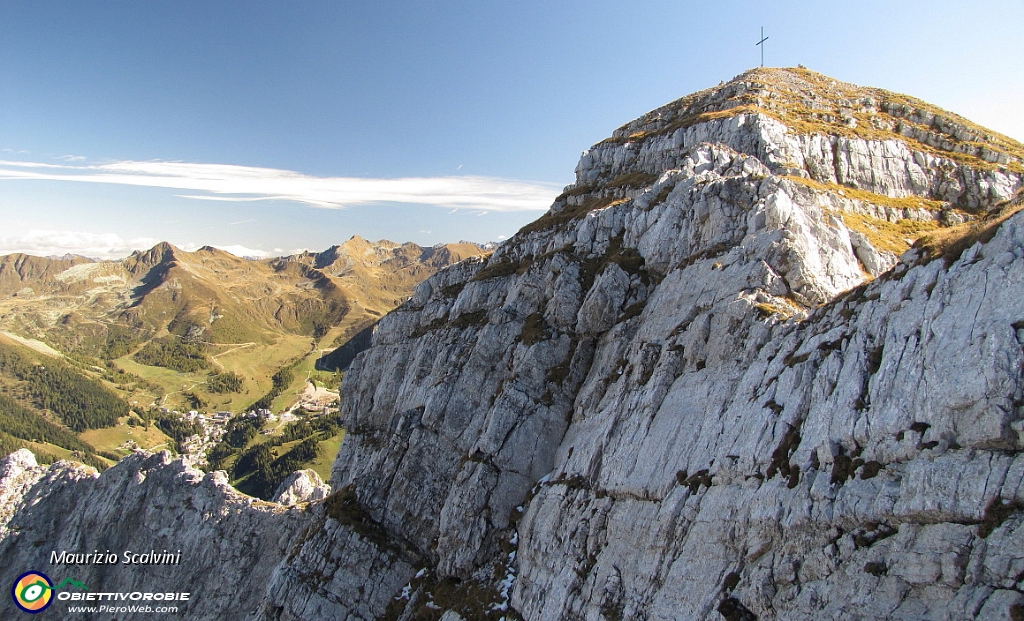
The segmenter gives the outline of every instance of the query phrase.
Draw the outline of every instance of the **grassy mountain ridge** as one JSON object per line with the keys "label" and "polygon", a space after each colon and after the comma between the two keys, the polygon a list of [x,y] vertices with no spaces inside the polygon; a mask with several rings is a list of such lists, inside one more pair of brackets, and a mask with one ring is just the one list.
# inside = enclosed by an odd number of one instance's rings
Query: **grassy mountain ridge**
{"label": "grassy mountain ridge", "polygon": [[[153,404],[189,409],[241,409],[270,392],[274,373],[296,360],[294,381],[299,386],[312,369],[312,360],[397,306],[419,282],[446,265],[485,252],[477,244],[461,243],[425,248],[412,243],[374,242],[355,237],[323,251],[259,260],[244,259],[208,246],[190,253],[165,242],[117,261],[97,261],[75,256],[53,259],[19,254],[0,257],[0,330],[21,338],[34,339],[62,353],[101,367],[110,364],[133,380],[117,384],[118,393],[143,408]],[[273,405],[280,408],[290,392],[286,388]]]}

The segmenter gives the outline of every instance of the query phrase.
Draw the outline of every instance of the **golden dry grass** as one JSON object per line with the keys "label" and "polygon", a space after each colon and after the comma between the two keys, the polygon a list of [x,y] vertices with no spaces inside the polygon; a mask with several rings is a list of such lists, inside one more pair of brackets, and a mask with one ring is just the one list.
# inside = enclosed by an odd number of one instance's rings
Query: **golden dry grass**
{"label": "golden dry grass", "polygon": [[894,197],[832,183],[825,183],[797,176],[786,175],[782,177],[791,181],[822,192],[830,192],[852,200],[857,200],[879,206],[900,209],[922,209],[936,212],[941,210],[944,206],[943,202],[918,196]]}
{"label": "golden dry grass", "polygon": [[787,304],[776,304],[760,302],[753,305],[755,308],[764,318],[770,317],[775,315],[779,316],[784,320],[791,317],[802,309],[798,307],[791,306]]}
{"label": "golden dry grass", "polygon": [[[942,224],[937,220],[922,220],[902,219],[895,222],[849,211],[833,212],[840,216],[848,229],[863,234],[872,246],[881,251],[887,251],[899,255],[909,249],[914,242],[922,236],[942,228]],[[941,202],[916,196],[902,197],[893,197],[835,184],[823,183],[795,176],[784,176],[783,178],[821,192],[826,192],[839,195],[845,198],[873,205],[901,210],[924,210],[932,212],[939,212],[943,206]]]}
{"label": "golden dry grass", "polygon": [[[703,122],[745,114],[760,114],[779,121],[798,134],[822,134],[876,141],[897,140],[904,142],[912,150],[935,155],[981,170],[1003,169],[1024,174],[1024,145],[1004,135],[985,128],[957,115],[915,98],[881,89],[855,86],[803,68],[756,68],[744,73],[726,85],[692,94],[649,113],[637,121],[621,128],[608,142],[636,141],[668,133]],[[1007,158],[1005,163],[990,162],[981,156]]]}
{"label": "golden dry grass", "polygon": [[995,235],[1000,225],[1024,208],[1024,191],[1019,191],[1014,198],[999,205],[981,219],[930,233],[917,240],[914,245],[922,250],[926,261],[942,257],[949,264],[955,261],[969,248],[978,242],[986,243]]}
{"label": "golden dry grass", "polygon": [[840,215],[848,229],[863,234],[876,250],[892,252],[898,256],[910,248],[913,243],[924,234],[929,233],[941,228],[941,224],[937,221],[923,221],[907,219],[900,220],[895,223],[865,215],[849,212],[841,212]]}

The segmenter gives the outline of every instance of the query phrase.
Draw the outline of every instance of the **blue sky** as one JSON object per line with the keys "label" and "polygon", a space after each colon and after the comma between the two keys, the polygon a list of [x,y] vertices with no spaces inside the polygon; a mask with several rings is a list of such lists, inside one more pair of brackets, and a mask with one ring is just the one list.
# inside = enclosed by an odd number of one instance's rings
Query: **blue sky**
{"label": "blue sky", "polygon": [[579,153],[623,123],[675,98],[720,83],[759,63],[757,35],[764,25],[768,66],[803,65],[839,79],[909,93],[1024,141],[1024,1],[940,2],[758,2],[622,1],[276,2],[61,2],[7,0],[0,5],[0,252],[118,256],[164,239],[187,248],[210,244],[256,255],[325,248],[355,235],[429,244],[462,239],[499,240],[539,216],[572,176]]}

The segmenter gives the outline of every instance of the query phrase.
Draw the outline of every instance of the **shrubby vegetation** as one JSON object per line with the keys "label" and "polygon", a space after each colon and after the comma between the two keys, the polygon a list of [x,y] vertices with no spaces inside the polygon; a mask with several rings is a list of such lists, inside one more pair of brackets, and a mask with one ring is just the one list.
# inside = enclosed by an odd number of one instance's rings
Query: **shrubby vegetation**
{"label": "shrubby vegetation", "polygon": [[47,420],[37,412],[23,405],[6,395],[0,395],[0,428],[8,435],[13,437],[37,442],[53,444],[70,450],[91,451],[92,447],[83,442],[73,433],[67,429]]}
{"label": "shrubby vegetation", "polygon": [[207,368],[211,365],[204,352],[204,346],[200,343],[188,343],[182,338],[175,336],[170,336],[160,339],[156,339],[148,343],[138,352],[133,356],[134,360],[144,365],[164,367],[181,372],[196,372]]}
{"label": "shrubby vegetation", "polygon": [[119,417],[128,413],[128,407],[126,402],[94,380],[77,375],[65,367],[51,365],[41,369],[29,380],[33,399],[38,405],[55,413],[73,431],[80,432],[87,429],[109,427],[115,425]]}
{"label": "shrubby vegetation", "polygon": [[200,324],[196,322],[186,315],[186,311],[183,310],[173,319],[168,323],[167,328],[168,332],[181,338],[184,342],[192,344],[205,340],[206,329]]}
{"label": "shrubby vegetation", "polygon": [[241,391],[243,384],[243,377],[233,372],[223,372],[221,373],[212,373],[207,381],[207,391],[215,394],[232,393],[237,393]]}
{"label": "shrubby vegetation", "polygon": [[216,444],[207,454],[208,466],[208,470],[217,470],[222,469],[227,459],[235,453],[235,449],[222,441]]}
{"label": "shrubby vegetation", "polygon": [[201,426],[183,419],[179,415],[160,413],[155,418],[155,424],[160,430],[175,441],[175,448],[178,453],[184,453],[184,442],[193,435],[203,435],[203,430]]}
{"label": "shrubby vegetation", "polygon": [[[51,463],[58,460],[58,456],[37,446],[30,446],[29,442],[50,444],[71,451],[74,459],[101,470],[108,465],[94,453],[94,448],[79,439],[75,432],[115,425],[119,416],[128,413],[128,404],[98,382],[83,376],[62,361],[47,359],[45,364],[38,364],[11,346],[0,345],[0,374],[13,381],[6,394],[0,395],[0,455],[6,455],[21,448],[30,448],[40,463]],[[39,410],[48,410],[67,426],[62,426]]]}
{"label": "shrubby vegetation", "polygon": [[[31,450],[39,464],[51,464],[63,458],[34,446],[29,446],[27,441],[0,431],[0,456],[4,457],[22,448],[27,448]],[[94,453],[76,450],[72,454],[71,458],[85,464],[95,468],[100,471],[104,470],[109,466]]]}
{"label": "shrubby vegetation", "polygon": [[0,431],[0,456],[6,456],[22,448],[30,448],[35,456],[38,464],[49,464],[59,460],[59,458],[53,454],[45,451],[39,450],[33,447],[28,447],[24,440]]}
{"label": "shrubby vegetation", "polygon": [[104,360],[110,360],[127,355],[148,336],[148,331],[114,323],[98,323],[80,318],[73,313],[64,316],[53,328],[46,331],[44,340],[68,356],[83,357]]}
{"label": "shrubby vegetation", "polygon": [[[208,456],[210,469],[221,469],[232,455],[239,455],[231,470],[232,478],[236,483],[236,487],[247,494],[269,500],[283,480],[305,464],[319,457],[320,449],[319,442],[333,437],[341,431],[340,418],[336,416],[291,422],[285,427],[281,434],[244,448],[256,437],[258,418],[236,418],[231,421],[224,439],[211,450]],[[277,449],[286,444],[295,444],[280,456]]]}
{"label": "shrubby vegetation", "polygon": [[244,322],[230,316],[219,316],[211,325],[208,331],[209,340],[214,343],[234,343],[257,342],[264,340],[262,336],[256,332],[256,330],[248,325]]}
{"label": "shrubby vegetation", "polygon": [[312,420],[298,420],[287,425],[280,436],[279,444],[290,442],[316,434],[322,439],[330,438],[341,431],[341,424],[340,417],[336,416],[329,417],[325,416]]}
{"label": "shrubby vegetation", "polygon": [[256,436],[263,426],[263,422],[259,417],[237,416],[229,421],[222,441],[234,448],[241,448],[247,445]]}
{"label": "shrubby vegetation", "polygon": [[200,410],[207,407],[207,401],[194,392],[189,391],[187,392],[183,392],[182,395],[188,407],[194,410]]}
{"label": "shrubby vegetation", "polygon": [[301,360],[296,360],[279,369],[272,377],[272,389],[252,405],[249,409],[271,409],[272,403],[284,390],[292,381],[294,377],[293,371],[295,367]]}
{"label": "shrubby vegetation", "polygon": [[101,472],[107,468],[108,464],[95,454],[92,453],[80,454],[76,452],[74,455],[74,459],[78,460],[87,465],[92,467]]}
{"label": "shrubby vegetation", "polygon": [[137,333],[129,328],[112,324],[107,327],[107,332],[106,337],[97,354],[98,357],[105,360],[111,360],[127,355],[137,344],[136,337]]}
{"label": "shrubby vegetation", "polygon": [[119,416],[127,415],[129,409],[126,402],[97,381],[81,375],[59,360],[47,360],[45,365],[36,363],[28,359],[12,347],[0,345],[0,372],[23,382],[28,399],[38,408],[49,410],[63,421],[72,431],[79,432],[87,429],[109,427],[115,425]]}
{"label": "shrubby vegetation", "polygon": [[319,455],[318,439],[310,436],[279,457],[275,458],[271,446],[267,444],[259,444],[242,453],[235,465],[234,472],[235,478],[241,478],[248,475],[246,479],[238,484],[240,490],[269,501],[279,485],[293,472],[301,467],[301,465],[314,459]]}
{"label": "shrubby vegetation", "polygon": [[251,442],[263,427],[263,421],[259,418],[240,415],[231,419],[228,423],[223,438],[209,452],[207,457],[210,470],[222,469],[227,459]]}

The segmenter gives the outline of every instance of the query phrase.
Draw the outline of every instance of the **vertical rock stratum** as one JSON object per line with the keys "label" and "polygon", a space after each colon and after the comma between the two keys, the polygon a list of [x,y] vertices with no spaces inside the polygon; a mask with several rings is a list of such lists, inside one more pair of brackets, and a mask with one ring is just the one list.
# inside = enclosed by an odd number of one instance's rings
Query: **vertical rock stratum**
{"label": "vertical rock stratum", "polygon": [[147,572],[119,566],[59,568],[106,589],[166,587],[195,593],[185,611],[194,619],[715,619],[1024,619],[1024,321],[1024,215],[1019,214],[1024,176],[1024,146],[910,97],[838,82],[803,69],[759,69],[646,114],[582,155],[576,179],[545,214],[484,260],[471,258],[422,282],[411,299],[379,322],[371,348],[354,360],[341,387],[347,435],[334,466],[331,497],[289,507],[246,499],[222,482],[162,455],[130,457],[100,476],[64,463],[41,469],[24,452],[7,459],[0,481],[0,552],[6,581],[29,569],[59,571],[48,564],[50,550],[181,548],[189,563]]}

